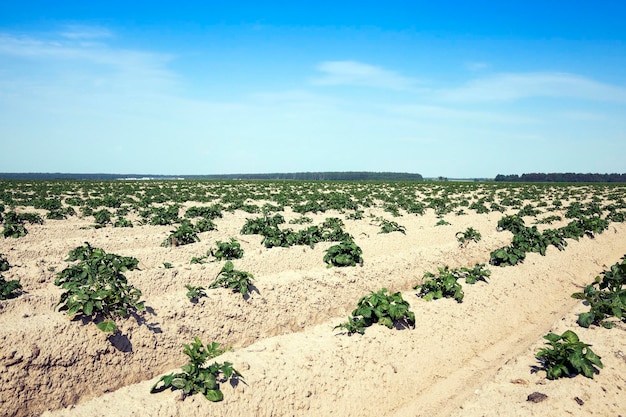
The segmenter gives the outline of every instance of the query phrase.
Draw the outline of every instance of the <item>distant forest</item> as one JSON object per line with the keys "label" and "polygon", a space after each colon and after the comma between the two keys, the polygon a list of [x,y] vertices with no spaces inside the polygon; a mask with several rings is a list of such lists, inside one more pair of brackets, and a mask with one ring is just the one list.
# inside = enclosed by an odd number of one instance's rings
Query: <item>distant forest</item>
{"label": "distant forest", "polygon": [[129,174],[81,174],[59,173],[0,173],[0,179],[11,180],[90,180],[95,181],[129,179],[139,180],[143,179],[162,180],[174,180],[178,179],[191,180],[283,180],[322,181],[422,181],[423,177],[419,174],[409,173],[381,172],[303,172],[299,173],[242,174],[214,175],[151,175]]}
{"label": "distant forest", "polygon": [[584,174],[580,173],[527,173],[529,174],[515,175],[504,175],[498,174],[495,178],[495,182],[565,182],[578,183],[582,182],[587,183],[598,183],[596,182],[611,183],[626,182],[626,174],[596,174],[588,173]]}

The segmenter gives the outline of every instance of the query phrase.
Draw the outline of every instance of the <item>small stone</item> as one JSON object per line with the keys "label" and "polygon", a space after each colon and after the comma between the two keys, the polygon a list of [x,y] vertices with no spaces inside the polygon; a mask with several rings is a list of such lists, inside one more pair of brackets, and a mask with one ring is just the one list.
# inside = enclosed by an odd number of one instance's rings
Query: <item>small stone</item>
{"label": "small stone", "polygon": [[528,385],[529,383],[529,381],[525,379],[519,378],[517,379],[511,380],[510,382],[514,384],[521,385]]}
{"label": "small stone", "polygon": [[529,394],[527,398],[527,401],[535,403],[538,403],[543,401],[548,398],[548,396],[542,393],[538,392],[534,392],[530,394]]}

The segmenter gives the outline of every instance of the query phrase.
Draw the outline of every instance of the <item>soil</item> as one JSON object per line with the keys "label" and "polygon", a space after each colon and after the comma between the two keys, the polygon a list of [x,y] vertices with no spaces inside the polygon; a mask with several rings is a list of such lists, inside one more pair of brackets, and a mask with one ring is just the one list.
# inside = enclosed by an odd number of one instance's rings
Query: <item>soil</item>
{"label": "soil", "polygon": [[[431,211],[419,216],[406,214],[396,218],[381,210],[368,209],[363,220],[344,220],[345,228],[363,250],[363,266],[328,268],[322,260],[330,242],[314,246],[265,249],[260,236],[239,234],[247,218],[256,216],[238,210],[215,220],[218,229],[200,234],[200,242],[174,247],[160,247],[174,226],[136,226],[132,228],[94,228],[92,219],[76,217],[27,226],[29,234],[17,239],[0,239],[0,250],[12,266],[4,278],[20,280],[25,292],[17,298],[0,302],[0,410],[7,416],[284,416],[522,416],[570,415],[577,416],[618,416],[626,410],[626,325],[623,321],[610,330],[593,326],[587,330],[576,325],[577,314],[586,310],[582,302],[570,297],[626,254],[626,223],[611,223],[609,229],[593,238],[571,239],[563,252],[550,246],[545,256],[529,254],[523,264],[512,267],[492,267],[488,283],[462,284],[466,296],[461,303],[448,299],[424,301],[412,287],[423,281],[424,272],[437,272],[437,267],[469,267],[488,262],[490,252],[511,242],[512,234],[495,230],[502,213],[445,215],[449,225],[435,226],[440,219]],[[148,310],[115,322],[121,331],[110,337],[89,321],[69,318],[55,308],[62,291],[54,285],[55,274],[68,266],[67,252],[85,242],[111,253],[138,258],[140,270],[125,273],[130,283],[141,290]],[[217,359],[232,362],[245,378],[237,384],[221,383],[224,400],[215,404],[198,395],[182,399],[179,390],[150,394],[150,388],[162,374],[176,371],[188,361],[181,348],[197,336],[205,343],[216,342],[234,348]],[[561,332],[571,328],[602,357],[604,367],[592,380],[582,376],[549,381],[535,356],[547,332]],[[384,287],[393,292],[400,291],[416,316],[416,328],[392,329],[377,325],[367,328],[364,335],[348,335],[334,327],[346,320],[360,297]],[[224,263],[190,264],[190,258],[203,256],[219,241],[227,241],[233,236],[244,250],[244,258],[233,261],[236,269],[253,273],[255,289],[247,299],[227,289],[211,289],[194,304],[186,296],[185,284],[209,287]],[[370,214],[399,222],[407,231],[379,234],[380,227],[370,221]],[[460,247],[455,235],[471,226],[483,235],[481,240]],[[328,217],[346,218],[339,211],[308,215],[318,225]],[[286,209],[284,215],[287,221],[301,216]]]}

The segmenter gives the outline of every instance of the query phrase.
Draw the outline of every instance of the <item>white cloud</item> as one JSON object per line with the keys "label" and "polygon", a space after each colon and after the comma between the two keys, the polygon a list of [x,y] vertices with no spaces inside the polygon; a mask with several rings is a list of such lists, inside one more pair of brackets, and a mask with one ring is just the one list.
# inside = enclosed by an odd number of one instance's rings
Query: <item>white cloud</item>
{"label": "white cloud", "polygon": [[393,71],[386,70],[380,67],[354,61],[326,61],[318,65],[317,68],[324,75],[314,79],[313,82],[319,85],[354,85],[397,90],[407,90],[412,88],[416,83],[415,79],[402,76]]}
{"label": "white cloud", "polygon": [[467,62],[465,63],[465,67],[471,71],[478,71],[486,69],[490,67],[489,63],[483,62],[478,62],[474,61],[472,62]]}
{"label": "white cloud", "polygon": [[437,94],[438,98],[447,101],[464,102],[512,101],[520,99],[536,97],[569,98],[598,101],[619,102],[626,102],[626,88],[600,82],[574,74],[549,72],[538,72],[534,73],[522,73],[500,74],[485,78],[476,79],[461,87],[441,90]]}
{"label": "white cloud", "polygon": [[95,39],[112,38],[114,34],[109,30],[105,28],[91,26],[79,25],[68,25],[65,31],[61,32],[61,36],[65,38],[76,40],[85,40],[83,39],[91,40]]}
{"label": "white cloud", "polygon": [[89,80],[93,86],[99,85],[109,89],[118,87],[128,91],[150,88],[160,88],[170,86],[176,82],[177,76],[167,69],[167,64],[173,59],[171,55],[127,49],[113,48],[104,43],[84,42],[85,37],[110,36],[110,32],[97,29],[90,33],[87,27],[80,34],[76,33],[76,37],[61,36],[37,38],[0,33],[0,59],[4,60],[7,69],[0,79],[0,83],[10,77],[8,67],[12,66],[14,82],[28,76],[30,85],[39,81],[47,83],[56,76],[55,85],[61,89],[65,85],[75,85]]}

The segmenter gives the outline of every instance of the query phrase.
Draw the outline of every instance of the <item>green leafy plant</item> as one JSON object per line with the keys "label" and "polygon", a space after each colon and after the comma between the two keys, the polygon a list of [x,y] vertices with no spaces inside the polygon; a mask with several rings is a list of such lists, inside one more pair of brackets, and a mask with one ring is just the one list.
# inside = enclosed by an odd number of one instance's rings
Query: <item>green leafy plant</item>
{"label": "green leafy plant", "polygon": [[441,219],[434,225],[437,226],[450,225],[450,223],[443,219]]}
{"label": "green leafy plant", "polygon": [[166,247],[170,246],[174,247],[194,243],[200,241],[195,228],[191,222],[187,220],[183,220],[180,225],[177,229],[171,231],[170,234],[166,239],[160,246]]}
{"label": "green leafy plant", "polygon": [[593,378],[594,374],[600,371],[596,368],[603,368],[601,358],[590,349],[591,345],[581,342],[577,334],[572,331],[568,330],[561,335],[553,333],[548,333],[544,338],[548,347],[540,349],[536,356],[541,362],[547,374],[547,378],[552,380],[564,377],[572,377],[576,375],[581,374],[588,378]]}
{"label": "green leafy plant", "polygon": [[375,219],[381,228],[379,234],[385,234],[393,232],[399,232],[406,235],[406,228],[400,225],[394,221],[390,221],[381,217]]}
{"label": "green leafy plant", "polygon": [[239,259],[243,257],[244,252],[241,248],[239,242],[231,237],[230,242],[226,242],[216,241],[216,248],[210,250],[210,255],[216,258],[214,259],[218,261],[224,260]]}
{"label": "green leafy plant", "polygon": [[358,263],[362,265],[363,263],[362,254],[362,250],[353,240],[347,240],[339,243],[328,248],[324,257],[323,260],[329,267],[335,266],[337,267],[354,266]]}
{"label": "green leafy plant", "polygon": [[209,401],[218,402],[223,400],[223,395],[219,384],[230,380],[234,386],[239,380],[243,380],[243,376],[233,368],[232,363],[228,362],[219,363],[215,362],[209,366],[204,365],[208,361],[227,351],[219,348],[219,344],[215,343],[204,345],[196,336],[191,344],[184,344],[183,353],[188,356],[189,360],[188,364],[181,367],[182,372],[163,375],[151,389],[151,393],[159,392],[169,388],[173,390],[182,390],[184,397],[200,393],[206,397]]}
{"label": "green leafy plant", "polygon": [[244,297],[247,296],[254,286],[251,281],[254,277],[249,272],[235,270],[232,261],[227,261],[224,266],[218,274],[214,282],[208,288],[219,288],[217,287],[229,288],[233,290],[233,292],[240,292]]}
{"label": "green leafy plant", "polygon": [[572,294],[573,298],[585,300],[590,307],[590,311],[579,315],[578,322],[579,325],[586,328],[595,323],[606,328],[611,328],[615,326],[615,321],[607,321],[608,318],[614,317],[622,321],[626,321],[626,256],[622,258],[622,262],[614,264],[609,270],[605,271],[595,279],[594,283],[587,285],[582,293],[576,293]]}
{"label": "green leafy plant", "polygon": [[204,232],[212,231],[213,230],[217,230],[217,226],[212,220],[205,218],[201,218],[196,222],[195,227],[196,230],[201,233]]}
{"label": "green leafy plant", "polygon": [[4,228],[1,235],[5,238],[9,237],[13,238],[17,238],[25,236],[28,232],[24,225],[24,221],[13,211],[9,211],[11,212],[6,213],[4,220]]}
{"label": "green leafy plant", "polygon": [[96,228],[99,228],[107,226],[106,225],[111,223],[111,213],[106,209],[100,209],[102,210],[95,211],[93,214],[96,224]]}
{"label": "green leafy plant", "polygon": [[133,228],[133,225],[131,221],[121,216],[119,216],[116,220],[113,225],[115,227],[123,227],[121,228],[129,227]]}
{"label": "green leafy plant", "polygon": [[487,269],[485,264],[475,264],[475,266],[471,268],[466,268],[464,267],[460,269],[460,278],[465,278],[465,282],[468,284],[474,284],[479,281],[487,282],[487,278],[491,275],[491,270]]}
{"label": "green leafy plant", "polygon": [[6,257],[6,256],[1,253],[0,254],[0,272],[4,272],[9,270],[10,266],[10,265]]}
{"label": "green leafy plant", "polygon": [[78,315],[98,322],[96,327],[105,332],[115,332],[117,328],[113,320],[117,316],[126,317],[132,312],[145,309],[144,304],[141,300],[141,291],[128,284],[123,272],[137,269],[138,259],[106,253],[103,249],[93,248],[87,241],[84,246],[78,247],[70,251],[66,261],[80,261],[66,268],[57,274],[54,284],[65,290],[62,294],[57,306],[60,311],[65,311],[72,318]]}
{"label": "green leafy plant", "polygon": [[471,241],[477,242],[481,240],[481,235],[478,231],[471,227],[469,227],[463,232],[457,232],[455,236],[460,245],[460,246],[464,247]]}
{"label": "green leafy plant", "polygon": [[15,298],[19,296],[21,292],[22,287],[19,280],[11,280],[7,281],[4,276],[0,273],[0,300],[5,300]]}
{"label": "green leafy plant", "polygon": [[173,265],[169,262],[165,262],[164,261],[163,266],[165,269],[169,269],[173,268]]}
{"label": "green leafy plant", "polygon": [[418,296],[428,301],[444,298],[454,298],[458,303],[462,302],[464,295],[462,287],[457,281],[460,278],[458,270],[452,270],[447,266],[438,268],[438,276],[430,272],[426,272],[423,277],[426,280],[421,284],[414,286],[414,290],[419,290]]}
{"label": "green leafy plant", "polygon": [[408,302],[403,299],[401,293],[397,292],[392,294],[388,293],[386,288],[382,288],[379,292],[372,292],[367,296],[362,297],[357,303],[357,307],[352,313],[347,322],[338,325],[333,329],[344,329],[350,334],[357,333],[364,334],[365,328],[377,323],[384,325],[389,328],[393,327],[394,323],[403,325],[407,327],[415,327],[415,315],[410,309]]}
{"label": "green leafy plant", "polygon": [[184,285],[187,290],[186,296],[190,299],[190,301],[194,303],[197,302],[200,297],[206,297],[207,295],[204,287],[200,286]]}
{"label": "green leafy plant", "polygon": [[309,217],[305,216],[302,216],[298,218],[295,218],[289,221],[289,224],[307,224],[312,223],[313,220]]}

